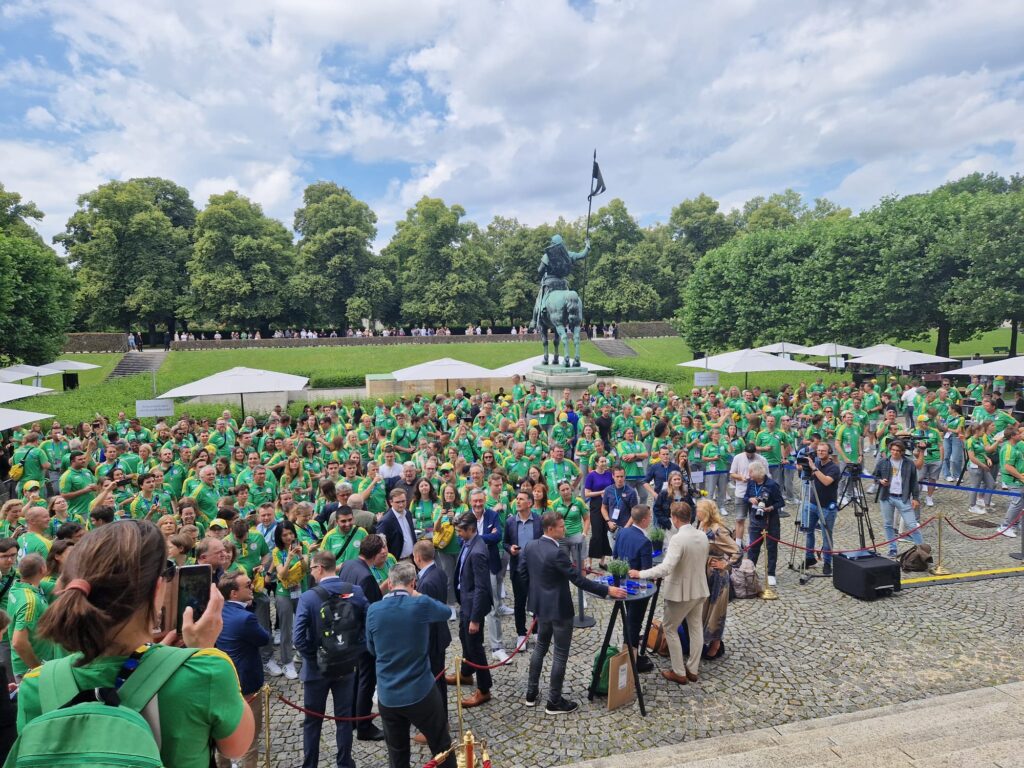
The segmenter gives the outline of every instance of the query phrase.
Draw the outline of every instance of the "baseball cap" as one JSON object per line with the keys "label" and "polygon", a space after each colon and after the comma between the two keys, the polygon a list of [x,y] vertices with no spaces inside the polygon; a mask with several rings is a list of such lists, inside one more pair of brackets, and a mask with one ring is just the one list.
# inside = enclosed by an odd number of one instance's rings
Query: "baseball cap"
{"label": "baseball cap", "polygon": [[922,414],[917,417],[917,421],[926,421],[928,420],[928,416],[924,414]]}
{"label": "baseball cap", "polygon": [[35,490],[39,490],[40,486],[39,482],[35,480],[29,480],[24,483],[22,487],[24,491]]}
{"label": "baseball cap", "polygon": [[441,472],[449,471],[453,471],[454,467],[450,462],[445,462],[437,469]]}
{"label": "baseball cap", "polygon": [[228,528],[227,522],[219,517],[211,522],[209,527],[211,530],[215,528],[226,529]]}

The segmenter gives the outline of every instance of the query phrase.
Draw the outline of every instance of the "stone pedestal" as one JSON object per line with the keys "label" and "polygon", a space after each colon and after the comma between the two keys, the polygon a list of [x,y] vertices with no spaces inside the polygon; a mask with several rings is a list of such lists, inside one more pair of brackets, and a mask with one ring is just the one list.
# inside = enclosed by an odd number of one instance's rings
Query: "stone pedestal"
{"label": "stone pedestal", "polygon": [[598,376],[585,367],[576,368],[559,365],[537,365],[525,376],[526,380],[540,387],[546,387],[553,396],[566,388],[570,389],[573,397],[578,397],[583,391],[596,384]]}

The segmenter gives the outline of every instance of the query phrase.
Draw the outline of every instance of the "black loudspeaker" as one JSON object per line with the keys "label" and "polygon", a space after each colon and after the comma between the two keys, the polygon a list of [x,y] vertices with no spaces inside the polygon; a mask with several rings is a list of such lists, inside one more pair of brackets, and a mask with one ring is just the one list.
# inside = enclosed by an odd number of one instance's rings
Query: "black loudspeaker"
{"label": "black loudspeaker", "polygon": [[79,376],[77,372],[64,372],[62,378],[64,391],[74,390],[79,387]]}
{"label": "black loudspeaker", "polygon": [[840,555],[833,558],[833,586],[840,591],[862,600],[873,600],[881,596],[886,596],[901,590],[901,572],[899,563],[894,560],[875,555],[853,559]]}

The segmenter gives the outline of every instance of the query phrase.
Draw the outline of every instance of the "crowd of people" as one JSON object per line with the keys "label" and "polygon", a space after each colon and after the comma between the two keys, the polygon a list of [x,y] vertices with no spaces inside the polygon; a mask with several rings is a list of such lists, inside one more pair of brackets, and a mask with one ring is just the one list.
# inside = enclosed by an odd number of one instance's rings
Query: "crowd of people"
{"label": "crowd of people", "polygon": [[[121,685],[126,668],[176,653],[170,645],[152,645],[168,584],[181,566],[208,564],[213,584],[208,608],[197,621],[187,612],[174,639],[196,650],[166,662],[177,666],[161,690],[162,754],[168,765],[204,765],[203,749],[212,738],[225,767],[232,758],[255,766],[260,708],[254,704],[267,676],[302,680],[304,765],[316,766],[327,696],[339,717],[368,718],[376,694],[383,729],[368,719],[337,723],[337,765],[351,765],[352,739],[386,740],[391,766],[409,765],[409,727],[436,754],[450,747],[446,687],[457,682],[469,691],[460,705],[478,707],[491,700],[494,681],[486,667],[527,644],[529,614],[538,623],[523,703],[536,706],[544,658],[553,649],[545,712],[558,716],[578,707],[562,693],[574,612],[570,583],[597,597],[623,597],[626,593],[586,574],[607,568],[609,558],[627,560],[633,578],[663,578],[663,623],[671,661],[662,677],[679,685],[698,681],[701,660],[723,656],[731,570],[745,557],[758,562],[762,532],[778,538],[780,513],[800,497],[798,461],[815,487],[806,534],[810,550],[819,531],[829,549],[844,470],[872,473],[887,539],[896,539],[901,521],[913,542],[921,504],[931,505],[934,487],[920,481],[961,480],[981,489],[1024,487],[1024,436],[999,393],[974,380],[962,390],[947,380],[933,390],[894,379],[781,387],[779,391],[701,388],[678,394],[660,387],[626,394],[604,381],[580,397],[515,380],[511,392],[441,395],[307,406],[294,418],[279,405],[268,417],[237,420],[229,409],[213,422],[186,418],[147,425],[122,413],[78,424],[34,424],[11,433],[0,468],[9,497],[0,511],[0,597],[8,624],[0,655],[10,682],[18,685],[17,724],[20,731],[41,714],[40,671],[64,663],[83,692]],[[639,650],[646,600],[628,602],[625,644]],[[1012,537],[1024,502],[1013,498],[1000,531]],[[445,674],[446,652],[456,635],[464,665]],[[991,512],[994,497],[983,490],[971,497],[971,513]],[[666,531],[663,560],[656,564],[650,530]],[[776,542],[767,540],[768,584],[775,584]],[[0,740],[13,741],[14,712],[6,732],[0,705]],[[640,656],[639,671],[654,670],[650,657]],[[231,688],[222,697],[196,693]],[[339,640],[325,649],[324,634]]]}

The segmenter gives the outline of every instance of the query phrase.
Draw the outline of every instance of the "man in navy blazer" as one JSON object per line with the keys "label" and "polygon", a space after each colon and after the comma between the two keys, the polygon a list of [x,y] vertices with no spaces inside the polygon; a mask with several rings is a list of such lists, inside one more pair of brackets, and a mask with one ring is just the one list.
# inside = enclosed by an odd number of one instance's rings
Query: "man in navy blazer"
{"label": "man in navy blazer", "polygon": [[531,494],[525,490],[520,490],[515,498],[516,514],[509,517],[505,524],[503,547],[509,554],[509,572],[512,583],[514,599],[514,619],[517,636],[516,648],[522,644],[526,635],[526,607],[528,595],[527,578],[520,570],[521,552],[530,542],[540,539],[543,534],[540,515],[533,512]]}
{"label": "man in navy blazer", "polygon": [[[488,553],[486,543],[478,533],[477,519],[471,511],[461,515],[456,522],[456,531],[463,543],[456,565],[455,580],[456,597],[460,604],[460,622],[459,635],[463,651],[463,658],[481,667],[487,664],[483,643],[485,621],[492,608],[492,599]],[[492,682],[490,671],[486,669],[475,670],[464,662],[461,669],[461,680],[471,684],[475,675],[478,689],[461,703],[465,707],[474,707],[490,701]],[[455,675],[448,677],[448,684],[456,684]]]}
{"label": "man in navy blazer", "polygon": [[415,541],[415,526],[412,516],[408,510],[408,501],[405,492],[397,488],[391,491],[389,498],[391,506],[375,526],[375,533],[379,534],[384,536],[390,553],[399,561],[411,559],[412,551]]}
{"label": "man in navy blazer", "polygon": [[491,509],[486,508],[486,492],[481,489],[473,489],[469,495],[470,510],[477,520],[477,533],[487,546],[488,556],[488,568],[491,575],[489,580],[492,599],[492,607],[488,616],[489,622],[487,626],[486,640],[496,661],[502,662],[508,659],[502,638],[499,608],[501,604],[500,592],[502,586],[498,578],[501,568],[500,548],[503,530],[498,513]]}
{"label": "man in navy blazer", "polygon": [[[314,712],[325,712],[329,692],[332,697],[335,717],[352,717],[357,673],[345,674],[335,680],[322,677],[317,664],[317,652],[319,643],[316,632],[323,599],[317,590],[309,590],[300,596],[294,622],[294,646],[303,657],[301,676],[303,684],[303,706]],[[368,604],[361,587],[336,576],[336,558],[330,551],[318,551],[311,559],[310,572],[318,586],[332,595],[341,595],[358,607],[364,615]],[[303,724],[303,768],[316,768],[319,764],[320,740],[324,718],[306,715]],[[352,722],[337,721],[336,726],[336,759],[338,767],[351,765]]]}
{"label": "man in navy blazer", "polygon": [[554,650],[546,709],[546,714],[566,714],[577,710],[578,704],[563,698],[562,690],[573,630],[574,605],[569,586],[570,582],[583,590],[602,597],[609,596],[620,599],[627,595],[624,589],[589,580],[578,573],[571,563],[567,546],[559,546],[565,535],[565,521],[558,512],[548,511],[542,517],[543,536],[538,540],[532,541],[524,548],[519,569],[527,575],[529,593],[528,606],[538,621],[537,642],[531,658],[525,703],[529,707],[536,706],[540,674],[546,654],[553,640]]}
{"label": "man in navy blazer", "polygon": [[[413,558],[418,571],[417,584],[417,591],[447,605],[447,594],[448,586],[446,574],[435,563],[435,549],[431,539],[422,539],[414,545]],[[428,641],[428,656],[432,675],[436,677],[436,684],[441,694],[442,707],[446,709],[447,701],[447,684],[445,676],[439,674],[444,670],[446,651],[452,640],[447,618],[443,621],[430,623]]]}
{"label": "man in navy blazer", "polygon": [[[247,699],[254,697],[264,684],[264,671],[259,648],[270,643],[270,635],[259,623],[254,613],[247,608],[253,601],[252,581],[243,570],[222,576],[217,586],[225,599],[223,610],[223,627],[214,645],[230,657],[236,668],[242,694]],[[258,701],[251,707],[256,725],[254,738],[249,748],[238,763],[245,768],[256,768],[263,710]]]}
{"label": "man in navy blazer", "polygon": [[[651,509],[648,505],[637,505],[630,511],[632,525],[620,530],[615,542],[613,553],[614,558],[628,561],[631,570],[645,570],[652,567],[653,546],[646,533],[653,520]],[[640,645],[640,637],[650,598],[628,601],[626,605],[626,620],[627,636],[624,641],[638,653]],[[645,655],[641,656],[637,654],[637,669],[641,672],[648,672],[654,670],[654,663]]]}

